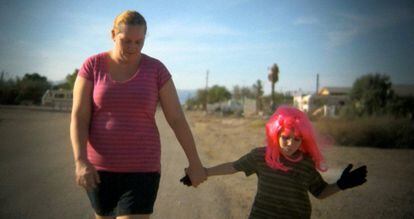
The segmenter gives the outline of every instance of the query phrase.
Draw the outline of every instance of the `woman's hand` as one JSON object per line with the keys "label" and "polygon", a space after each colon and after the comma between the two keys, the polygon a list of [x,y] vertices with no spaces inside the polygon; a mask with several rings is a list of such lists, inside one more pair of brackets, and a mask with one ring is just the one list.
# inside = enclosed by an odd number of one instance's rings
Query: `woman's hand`
{"label": "woman's hand", "polygon": [[191,185],[194,187],[196,187],[207,179],[207,175],[206,170],[202,165],[190,165],[190,167],[185,169],[186,174],[188,175],[191,181]]}
{"label": "woman's hand", "polygon": [[95,188],[98,183],[100,183],[100,179],[98,174],[96,170],[90,162],[88,161],[81,160],[76,162],[76,169],[75,173],[76,177],[76,182],[79,186],[83,187],[87,190],[94,188]]}

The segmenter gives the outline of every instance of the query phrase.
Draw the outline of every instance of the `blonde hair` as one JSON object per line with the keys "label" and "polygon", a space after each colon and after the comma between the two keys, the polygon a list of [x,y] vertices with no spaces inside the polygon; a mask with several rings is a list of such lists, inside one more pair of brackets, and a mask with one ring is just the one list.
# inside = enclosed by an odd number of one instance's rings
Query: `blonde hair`
{"label": "blonde hair", "polygon": [[128,11],[125,11],[120,14],[115,18],[113,28],[112,30],[116,33],[118,33],[122,31],[122,26],[125,25],[141,25],[145,26],[145,33],[147,29],[146,21],[144,17],[139,13],[136,11],[126,10]]}

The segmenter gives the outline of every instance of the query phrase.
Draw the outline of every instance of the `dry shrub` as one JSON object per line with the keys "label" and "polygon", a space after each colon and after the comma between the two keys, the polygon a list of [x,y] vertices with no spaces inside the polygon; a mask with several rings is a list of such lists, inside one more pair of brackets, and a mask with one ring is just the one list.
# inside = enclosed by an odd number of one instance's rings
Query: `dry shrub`
{"label": "dry shrub", "polygon": [[350,146],[362,146],[382,148],[414,148],[414,126],[413,122],[407,119],[397,119],[390,117],[362,117],[364,118],[352,119],[322,119],[316,122],[315,121],[315,126],[319,133],[332,137],[337,145]]}

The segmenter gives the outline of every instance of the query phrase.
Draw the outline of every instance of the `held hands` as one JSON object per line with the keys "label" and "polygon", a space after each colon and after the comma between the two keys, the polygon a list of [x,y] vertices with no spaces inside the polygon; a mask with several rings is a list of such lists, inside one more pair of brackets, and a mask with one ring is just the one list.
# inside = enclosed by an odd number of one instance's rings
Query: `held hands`
{"label": "held hands", "polygon": [[[186,168],[185,171],[186,175],[180,179],[180,182],[188,186],[192,186],[196,187],[207,179],[207,173],[205,168],[203,167],[197,169],[198,172],[194,172],[196,171],[190,169],[191,167],[190,168]],[[192,173],[194,177],[191,177],[190,173],[191,175]],[[192,172],[189,171],[194,171]]]}
{"label": "held hands", "polygon": [[180,179],[180,182],[187,186],[191,186],[192,184],[190,179],[188,175],[186,174],[185,176]]}
{"label": "held hands", "polygon": [[100,183],[100,179],[98,174],[95,168],[87,161],[77,161],[76,164],[76,172],[75,170],[76,177],[76,181],[77,185],[83,187],[88,190],[96,187],[97,184]]}
{"label": "held hands", "polygon": [[343,190],[361,185],[367,181],[366,179],[367,173],[367,168],[365,165],[358,168],[352,171],[350,171],[354,165],[350,164],[344,169],[344,170],[340,178],[337,182],[338,187],[342,190]]}

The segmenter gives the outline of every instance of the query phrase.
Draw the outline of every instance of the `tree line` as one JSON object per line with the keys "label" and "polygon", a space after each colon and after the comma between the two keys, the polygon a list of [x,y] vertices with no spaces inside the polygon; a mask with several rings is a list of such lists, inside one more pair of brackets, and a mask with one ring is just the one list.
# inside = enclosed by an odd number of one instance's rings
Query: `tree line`
{"label": "tree line", "polygon": [[235,100],[241,103],[243,103],[245,99],[251,99],[256,101],[256,107],[257,111],[262,111],[267,113],[271,113],[273,105],[286,104],[292,104],[293,97],[288,93],[280,93],[274,92],[268,95],[264,95],[263,86],[263,82],[260,80],[255,81],[257,82],[249,86],[243,86],[235,85],[231,91],[224,86],[214,85],[206,90],[207,89],[197,89],[195,96],[188,99],[185,104],[188,109],[195,109],[206,110],[206,104],[212,104],[227,101],[231,99]]}
{"label": "tree line", "polygon": [[393,86],[390,78],[387,74],[372,73],[359,77],[354,83],[349,95],[350,101],[342,110],[341,115],[348,118],[352,117],[379,116],[390,115],[396,117],[408,117],[412,119],[414,114],[414,96],[411,94],[403,96],[398,94],[393,90]]}
{"label": "tree line", "polygon": [[[395,93],[389,76],[385,74],[375,73],[362,76],[356,79],[349,94],[349,103],[342,107],[340,114],[344,117],[356,117],[371,116],[390,115],[398,117],[406,117],[413,118],[414,112],[414,98],[412,95],[404,96],[400,96]],[[293,97],[289,94],[275,93],[275,85],[279,77],[279,67],[274,63],[269,69],[269,73],[268,78],[272,85],[272,91],[270,95],[264,95],[263,88],[263,82],[258,80],[251,86],[234,86],[231,92],[225,86],[215,85],[207,89],[198,89],[196,95],[186,101],[186,105],[190,108],[197,108],[206,109],[206,104],[221,102],[233,99],[241,101],[247,98],[256,100],[256,110],[272,113],[277,104],[291,104]],[[47,89],[73,89],[74,83],[79,69],[75,69],[74,71],[66,76],[64,82],[54,85],[44,76],[37,73],[26,73],[23,77],[7,78],[4,71],[0,72],[0,104],[40,104],[42,96]]]}
{"label": "tree line", "polygon": [[7,73],[3,71],[0,74],[0,104],[9,105],[34,104],[40,104],[43,94],[49,89],[73,89],[74,82],[77,75],[78,69],[75,69],[73,73],[67,75],[64,82],[54,85],[46,78],[48,77],[43,76],[38,73],[27,73],[22,77],[6,78]]}

